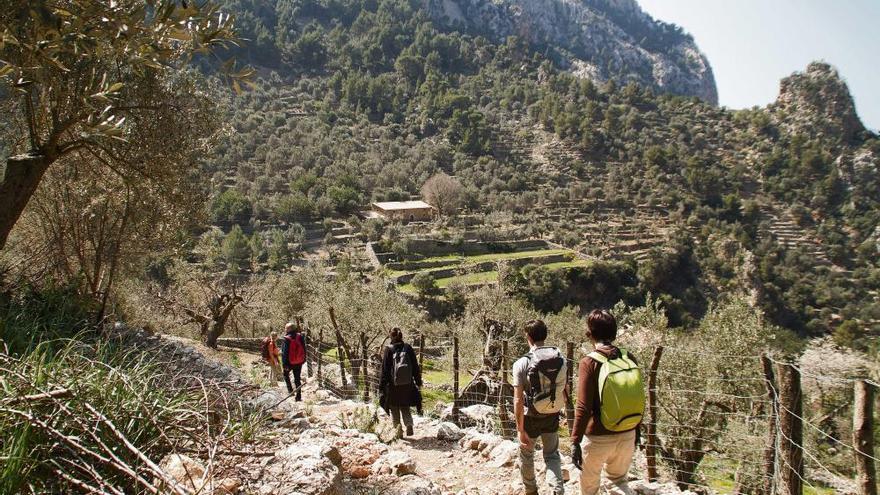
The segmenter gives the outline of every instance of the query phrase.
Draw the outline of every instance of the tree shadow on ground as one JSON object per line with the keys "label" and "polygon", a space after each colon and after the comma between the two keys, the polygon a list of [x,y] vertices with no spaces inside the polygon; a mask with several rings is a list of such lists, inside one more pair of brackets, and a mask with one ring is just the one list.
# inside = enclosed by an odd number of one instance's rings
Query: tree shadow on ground
{"label": "tree shadow on ground", "polygon": [[454,441],[441,440],[431,437],[406,437],[399,440],[402,444],[418,450],[433,450],[443,452],[450,452],[458,449],[458,443]]}

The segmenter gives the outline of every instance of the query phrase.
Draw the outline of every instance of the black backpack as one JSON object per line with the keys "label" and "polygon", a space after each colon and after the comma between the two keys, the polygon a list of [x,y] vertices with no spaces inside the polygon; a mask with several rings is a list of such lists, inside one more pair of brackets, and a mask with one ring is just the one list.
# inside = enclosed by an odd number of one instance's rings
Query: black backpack
{"label": "black backpack", "polygon": [[408,350],[406,345],[398,345],[393,347],[392,361],[393,361],[393,382],[394,386],[409,385],[413,383],[413,374],[412,365],[410,362]]}
{"label": "black backpack", "polygon": [[525,392],[525,401],[530,413],[534,415],[545,416],[559,413],[565,405],[564,392],[566,385],[568,363],[556,347],[539,347],[527,354],[528,362],[528,386]]}

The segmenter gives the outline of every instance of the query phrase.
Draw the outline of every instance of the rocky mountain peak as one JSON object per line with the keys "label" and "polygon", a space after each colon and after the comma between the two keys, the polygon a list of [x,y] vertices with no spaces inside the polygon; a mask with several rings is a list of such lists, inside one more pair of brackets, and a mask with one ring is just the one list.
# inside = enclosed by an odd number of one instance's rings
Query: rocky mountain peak
{"label": "rocky mountain peak", "polygon": [[594,5],[598,8],[622,13],[632,15],[636,15],[640,16],[645,14],[644,13],[636,0],[588,0],[588,3]]}
{"label": "rocky mountain peak", "polygon": [[447,29],[462,31],[484,36],[496,42],[502,42],[509,36],[519,36],[577,75],[601,82],[614,78],[620,83],[636,82],[661,92],[698,97],[712,104],[717,104],[717,90],[712,69],[692,38],[677,26],[655,20],[643,11],[636,0],[426,0],[426,9],[437,24]]}
{"label": "rocky mountain peak", "polygon": [[833,66],[824,62],[813,62],[802,72],[797,72],[781,81],[779,95],[773,107],[780,121],[780,125],[795,133],[807,130],[817,131],[829,136],[838,136],[845,141],[850,141],[866,130],[856,112],[855,105],[847,85]]}

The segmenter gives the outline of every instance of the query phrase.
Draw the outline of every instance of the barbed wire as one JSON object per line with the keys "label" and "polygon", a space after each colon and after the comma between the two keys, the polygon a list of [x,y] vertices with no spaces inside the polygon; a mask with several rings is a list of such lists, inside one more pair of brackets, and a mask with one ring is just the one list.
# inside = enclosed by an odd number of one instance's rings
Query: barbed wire
{"label": "barbed wire", "polygon": [[822,382],[832,382],[848,384],[854,384],[861,381],[876,385],[873,381],[867,378],[847,377],[836,377],[824,375],[817,375],[804,370],[802,367],[795,363],[790,361],[783,361],[768,357],[769,360],[775,364],[790,367],[796,370],[800,375],[802,379],[807,378]]}
{"label": "barbed wire", "polygon": [[[785,434],[783,430],[780,427],[777,431],[777,435],[782,439],[788,442],[800,450],[802,454],[812,461],[832,477],[838,477],[839,475],[826,466],[807,449],[803,445],[798,443]],[[792,469],[805,483],[810,484],[804,477],[800,475],[799,470]],[[806,461],[804,463],[804,468],[808,467]],[[782,460],[790,467],[783,457]]]}
{"label": "barbed wire", "polygon": [[711,377],[703,376],[697,377],[692,374],[675,372],[666,370],[658,369],[656,372],[658,376],[666,375],[673,376],[678,376],[690,378],[698,378],[702,380],[724,382],[733,382],[737,383],[748,382],[754,382],[765,383],[766,381],[764,377],[736,377],[732,378],[718,377]]}
{"label": "barbed wire", "polygon": [[815,493],[821,493],[806,477],[801,474],[801,470],[794,467],[786,460],[784,456],[777,456],[777,461],[783,464],[786,471],[793,473],[798,477],[800,481],[811,489]]}
{"label": "barbed wire", "polygon": [[808,426],[830,440],[841,446],[853,451],[854,452],[866,457],[876,462],[880,462],[880,458],[874,456],[874,455],[864,452],[852,445],[844,442],[829,434],[802,416],[795,413],[786,407],[780,404],[780,409],[786,413],[799,419],[801,423]]}
{"label": "barbed wire", "polygon": [[[701,476],[708,479],[721,480],[727,480],[727,478],[707,473],[705,468],[692,471],[674,468],[672,464],[680,460],[675,458],[658,454],[657,459],[664,462],[661,466],[657,466],[662,470],[667,472],[688,474],[697,477]],[[761,468],[764,466],[759,463],[744,463],[742,459],[729,457],[725,458],[721,458],[717,456],[707,454],[707,457],[713,459],[720,459],[733,461],[740,464],[752,465]],[[758,472],[750,472],[749,476],[755,479],[774,479],[774,477]],[[693,484],[697,486],[705,487],[705,485]]]}

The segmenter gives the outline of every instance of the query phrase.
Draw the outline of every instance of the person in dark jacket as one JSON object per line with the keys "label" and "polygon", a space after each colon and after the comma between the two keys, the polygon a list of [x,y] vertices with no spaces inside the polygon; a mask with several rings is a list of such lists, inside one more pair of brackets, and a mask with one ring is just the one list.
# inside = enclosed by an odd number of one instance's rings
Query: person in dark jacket
{"label": "person in dark jacket", "polygon": [[420,368],[416,354],[412,347],[403,341],[402,331],[398,328],[393,328],[390,333],[390,343],[385,350],[382,363],[382,371],[379,385],[379,389],[382,393],[380,403],[383,408],[391,414],[395,427],[401,432],[401,419],[406,428],[406,436],[413,436],[413,420],[410,407],[416,407],[417,411],[421,412],[422,399],[420,389],[423,383]]}
{"label": "person in dark jacket", "polygon": [[[282,347],[281,358],[283,366],[283,373],[286,386],[289,394],[296,391],[296,401],[301,401],[301,393],[302,381],[301,376],[303,365],[306,360],[306,340],[299,325],[291,322],[286,324],[285,329],[285,335]],[[294,384],[292,385],[290,379],[290,374],[292,370],[294,377]]]}

